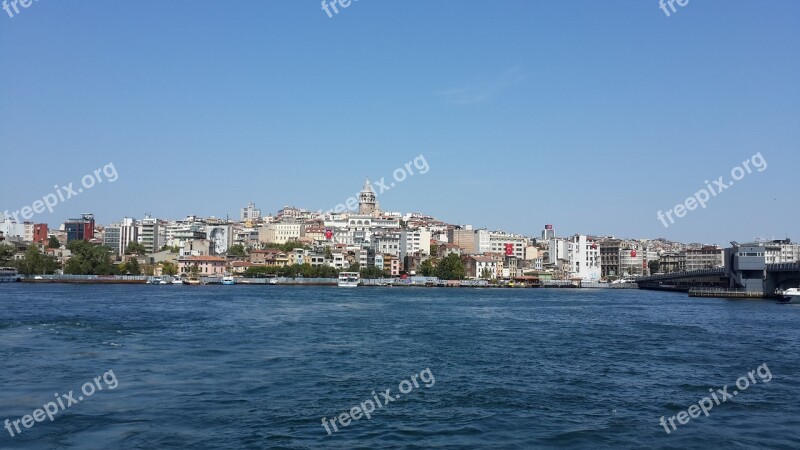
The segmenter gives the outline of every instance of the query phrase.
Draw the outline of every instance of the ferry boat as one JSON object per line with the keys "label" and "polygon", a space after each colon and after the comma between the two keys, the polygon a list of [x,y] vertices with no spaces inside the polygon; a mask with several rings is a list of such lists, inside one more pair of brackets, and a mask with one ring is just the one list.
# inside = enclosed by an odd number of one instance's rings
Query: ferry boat
{"label": "ferry boat", "polygon": [[784,303],[800,303],[800,288],[791,288],[782,292],[783,300]]}
{"label": "ferry boat", "polygon": [[0,268],[0,283],[12,282],[16,282],[20,280],[19,274],[15,268],[5,267]]}
{"label": "ferry boat", "polygon": [[338,280],[338,287],[358,287],[360,280],[360,274],[357,272],[340,272]]}
{"label": "ferry boat", "polygon": [[227,275],[222,277],[222,282],[220,282],[224,285],[233,285],[235,284],[235,280],[233,276]]}

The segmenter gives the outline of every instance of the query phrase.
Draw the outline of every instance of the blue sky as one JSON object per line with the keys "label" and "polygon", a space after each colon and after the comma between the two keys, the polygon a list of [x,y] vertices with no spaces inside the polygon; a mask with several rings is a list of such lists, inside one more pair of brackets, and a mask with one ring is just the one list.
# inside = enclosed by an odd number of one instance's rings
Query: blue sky
{"label": "blue sky", "polygon": [[[12,18],[0,9],[0,211],[20,208],[111,162],[118,172],[117,182],[98,185],[31,219],[53,225],[82,212],[93,212],[101,224],[150,213],[161,218],[180,218],[188,214],[234,216],[249,200],[270,213],[285,205],[328,210],[360,189],[365,177],[390,179],[393,171],[422,153],[431,168],[427,174],[410,177],[378,198],[385,209],[424,212],[451,222],[537,235],[545,223],[554,223],[559,234],[584,233],[722,243],[759,236],[800,239],[797,193],[800,189],[800,1],[692,1],[667,18],[655,0],[599,1],[358,1],[329,19],[317,1],[286,0],[221,2],[200,0],[75,2],[40,0]],[[657,210],[668,210],[759,151],[768,163],[766,171],[753,173],[666,229],[656,217]]]}

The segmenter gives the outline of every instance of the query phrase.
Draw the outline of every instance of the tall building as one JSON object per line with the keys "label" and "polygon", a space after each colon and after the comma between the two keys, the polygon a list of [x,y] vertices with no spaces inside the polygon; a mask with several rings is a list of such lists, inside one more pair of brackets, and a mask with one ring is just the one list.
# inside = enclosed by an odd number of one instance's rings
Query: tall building
{"label": "tall building", "polygon": [[160,232],[158,219],[153,218],[149,215],[145,215],[141,222],[139,241],[145,248],[146,253],[153,253],[157,251],[161,248],[161,244],[159,241]]}
{"label": "tall building", "polygon": [[690,249],[685,251],[685,270],[690,271],[704,269],[711,269],[720,267],[724,267],[724,250],[715,246],[705,246],[700,249]]}
{"label": "tall building", "polygon": [[80,240],[88,241],[94,238],[95,220],[93,214],[85,213],[80,216],[82,218],[70,219],[63,224],[67,235],[67,242],[70,242]]}
{"label": "tall building", "polygon": [[568,257],[570,268],[570,276],[587,280],[597,280],[601,277],[600,256],[599,247],[594,241],[589,239],[584,235],[574,235],[568,241]]}
{"label": "tall building", "polygon": [[121,255],[126,251],[129,244],[134,242],[138,242],[139,232],[139,228],[133,218],[124,218],[120,223],[116,223],[106,227],[104,234],[104,238],[103,244],[113,250],[116,254]]}
{"label": "tall building", "polygon": [[261,218],[261,210],[256,208],[254,202],[249,202],[247,207],[241,209],[240,217],[242,221],[252,221],[254,222]]}
{"label": "tall building", "polygon": [[372,187],[368,178],[367,178],[363,189],[359,194],[359,206],[358,215],[373,215],[379,213],[379,205],[376,198],[376,194]]}
{"label": "tall building", "polygon": [[542,232],[542,240],[545,241],[549,241],[555,238],[555,232],[552,224],[547,224]]}
{"label": "tall building", "polygon": [[622,245],[622,241],[617,239],[605,239],[599,243],[601,266],[601,276],[604,278],[614,276],[621,276],[620,267],[620,254]]}

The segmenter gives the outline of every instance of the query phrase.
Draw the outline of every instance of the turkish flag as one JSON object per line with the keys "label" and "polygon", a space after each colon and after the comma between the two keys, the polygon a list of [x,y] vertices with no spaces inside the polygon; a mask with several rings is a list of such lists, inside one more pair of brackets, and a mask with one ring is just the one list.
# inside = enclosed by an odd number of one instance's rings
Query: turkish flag
{"label": "turkish flag", "polygon": [[326,229],[325,234],[326,239],[331,239],[333,235],[332,231],[331,230],[327,230]]}
{"label": "turkish flag", "polygon": [[505,254],[508,256],[512,256],[514,253],[514,247],[513,243],[506,243],[505,246]]}

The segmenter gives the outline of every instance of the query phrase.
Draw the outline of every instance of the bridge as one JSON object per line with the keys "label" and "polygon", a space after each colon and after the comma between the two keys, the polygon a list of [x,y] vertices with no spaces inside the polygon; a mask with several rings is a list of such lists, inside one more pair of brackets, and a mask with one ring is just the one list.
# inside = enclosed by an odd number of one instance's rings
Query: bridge
{"label": "bridge", "polygon": [[[736,274],[729,268],[715,268],[656,275],[645,277],[640,277],[635,280],[640,289],[687,292],[691,290],[696,292],[711,293],[716,292],[723,293],[732,290],[742,290],[743,286],[736,284]],[[762,282],[757,290],[749,290],[749,292],[756,293],[762,297],[774,296],[776,291],[800,286],[800,261],[791,263],[765,264],[762,270],[757,271]],[[713,296],[709,294],[704,296]]]}

